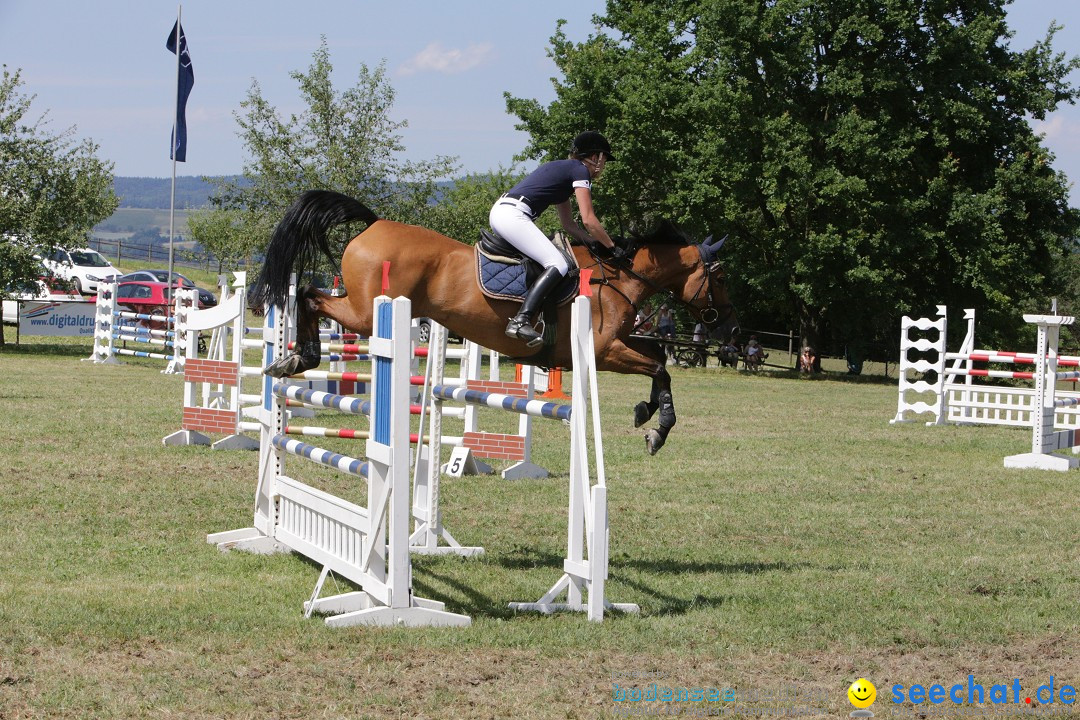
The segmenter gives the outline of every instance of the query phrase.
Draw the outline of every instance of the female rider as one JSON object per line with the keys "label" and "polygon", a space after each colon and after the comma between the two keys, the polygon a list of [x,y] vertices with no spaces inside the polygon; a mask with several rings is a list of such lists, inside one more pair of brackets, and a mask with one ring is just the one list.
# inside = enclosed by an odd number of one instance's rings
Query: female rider
{"label": "female rider", "polygon": [[[528,290],[519,310],[506,327],[506,335],[525,341],[530,348],[540,345],[544,338],[533,326],[533,318],[547,296],[558,284],[569,268],[563,255],[533,222],[550,205],[555,205],[562,229],[579,241],[590,244],[597,242],[610,250],[615,245],[595,215],[591,194],[591,183],[601,175],[607,161],[614,159],[609,143],[600,132],[587,131],[575,136],[568,159],[544,163],[496,201],[489,214],[489,221],[493,230],[524,254],[534,259],[546,269]],[[573,220],[570,201],[571,194],[576,198],[584,229]],[[621,252],[617,249],[615,255],[621,259]]]}

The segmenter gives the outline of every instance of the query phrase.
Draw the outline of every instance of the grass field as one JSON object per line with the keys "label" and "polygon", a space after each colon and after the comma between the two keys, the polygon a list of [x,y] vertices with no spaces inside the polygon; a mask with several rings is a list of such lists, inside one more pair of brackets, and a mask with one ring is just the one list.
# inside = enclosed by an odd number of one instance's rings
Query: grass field
{"label": "grass field", "polygon": [[[296,556],[224,555],[205,543],[205,534],[249,525],[256,470],[255,454],[162,447],[160,438],[179,427],[181,382],[150,360],[113,367],[82,364],[90,345],[30,343],[0,353],[0,401],[8,432],[0,447],[0,718],[598,718],[629,710],[725,712],[726,716],[847,717],[847,685],[862,675],[877,685],[876,717],[954,716],[968,707],[893,705],[891,686],[981,684],[1020,682],[1027,697],[1055,676],[1056,688],[1080,685],[1080,518],[1077,513],[1077,474],[1004,470],[1001,458],[1030,447],[1024,429],[889,426],[897,399],[893,381],[672,368],[679,423],[660,455],[649,458],[629,417],[647,388],[645,379],[600,375],[611,517],[610,600],[640,604],[641,616],[611,616],[597,625],[574,613],[546,617],[508,612],[507,602],[537,599],[558,577],[565,548],[567,441],[562,425],[539,423],[534,458],[555,476],[510,484],[491,476],[449,480],[443,484],[444,521],[459,541],[487,548],[481,559],[417,557],[413,566],[416,591],[474,619],[470,629],[331,629],[301,614],[319,569]],[[669,687],[734,688],[733,700],[708,703],[613,702],[614,689],[643,688],[652,682]],[[1070,718],[1077,712],[1059,702],[1039,709]],[[347,495],[361,490],[318,475]],[[1008,712],[1032,715],[1022,700]]]}

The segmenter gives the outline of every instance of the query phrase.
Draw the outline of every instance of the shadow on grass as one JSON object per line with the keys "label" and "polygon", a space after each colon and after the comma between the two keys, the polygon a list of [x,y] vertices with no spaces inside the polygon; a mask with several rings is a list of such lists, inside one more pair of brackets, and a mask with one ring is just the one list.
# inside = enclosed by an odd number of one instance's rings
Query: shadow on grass
{"label": "shadow on grass", "polygon": [[22,341],[18,346],[9,338],[7,342],[0,347],[0,353],[25,356],[40,355],[45,355],[61,357],[72,357],[85,358],[90,356],[93,350],[93,345],[79,345]]}
{"label": "shadow on grass", "polygon": [[[413,582],[416,595],[445,603],[448,609],[472,616],[476,615],[492,618],[510,618],[516,613],[509,608],[507,603],[498,601],[479,591],[477,587],[443,573],[434,572],[431,567],[420,568],[414,565]],[[468,604],[461,605],[457,600],[438,590],[429,580],[434,580],[452,588],[469,599]]]}
{"label": "shadow on grass", "polygon": [[814,381],[819,382],[823,381],[836,382],[847,384],[891,385],[896,386],[898,379],[880,375],[854,375],[842,372],[824,371],[811,374],[800,373],[794,370],[770,369],[759,372],[760,376],[772,379],[808,381]]}
{"label": "shadow on grass", "polygon": [[[697,609],[722,605],[726,601],[726,596],[707,596],[699,594],[692,597],[681,597],[663,592],[664,583],[645,583],[644,577],[650,575],[752,575],[781,572],[786,573],[793,572],[809,567],[809,563],[764,562],[727,563],[678,560],[671,558],[643,559],[611,558],[609,562],[609,581],[619,583],[653,599],[651,615],[679,615]],[[562,555],[552,552],[519,547],[511,552],[492,559],[494,563],[508,570],[526,570],[546,568],[561,570],[564,559]],[[502,608],[494,608],[499,616],[504,613]]]}

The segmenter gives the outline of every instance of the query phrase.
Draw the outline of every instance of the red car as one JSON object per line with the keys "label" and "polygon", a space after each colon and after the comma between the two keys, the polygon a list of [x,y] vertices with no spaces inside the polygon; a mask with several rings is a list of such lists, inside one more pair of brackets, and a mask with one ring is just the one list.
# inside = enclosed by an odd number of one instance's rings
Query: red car
{"label": "red car", "polygon": [[[165,315],[167,306],[171,305],[173,288],[166,283],[149,281],[131,281],[120,283],[117,287],[116,302],[121,308],[133,312],[152,315]],[[159,321],[140,321],[139,325],[156,329],[164,328],[164,323]],[[201,309],[207,307],[200,301],[197,306]]]}

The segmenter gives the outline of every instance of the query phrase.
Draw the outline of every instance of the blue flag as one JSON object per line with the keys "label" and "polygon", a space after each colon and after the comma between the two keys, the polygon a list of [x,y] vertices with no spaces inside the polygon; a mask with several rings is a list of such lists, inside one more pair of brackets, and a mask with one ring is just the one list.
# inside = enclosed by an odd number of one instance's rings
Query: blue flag
{"label": "blue flag", "polygon": [[179,26],[179,44],[180,52],[177,82],[177,98],[175,122],[171,139],[170,158],[180,162],[186,161],[187,132],[185,114],[187,101],[194,83],[194,75],[189,50],[184,32],[177,20],[166,42],[166,49],[175,54],[177,50],[177,30]]}

